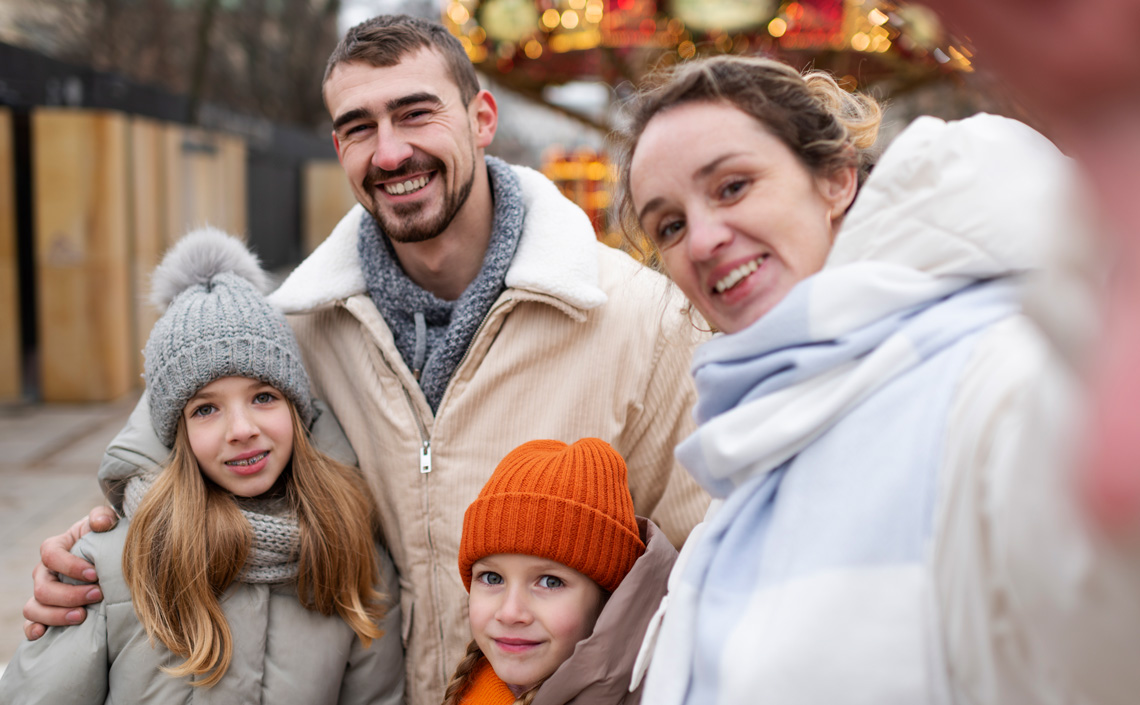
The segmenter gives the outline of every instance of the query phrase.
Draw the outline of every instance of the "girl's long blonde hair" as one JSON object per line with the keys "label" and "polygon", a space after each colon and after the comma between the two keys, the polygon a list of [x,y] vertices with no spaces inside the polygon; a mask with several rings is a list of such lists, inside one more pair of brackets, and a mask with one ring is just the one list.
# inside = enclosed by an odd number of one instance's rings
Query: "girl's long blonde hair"
{"label": "girl's long blonde hair", "polygon": [[[149,635],[186,661],[165,671],[174,677],[193,676],[192,685],[210,687],[223,678],[232,658],[232,637],[218,598],[241,573],[251,548],[253,534],[233,495],[204,477],[190,447],[184,417],[180,417],[171,458],[139,505],[129,527],[123,557],[123,569],[136,614]],[[358,471],[328,458],[314,448],[292,402],[293,451],[286,481],[286,499],[298,522],[300,535],[299,570],[296,585],[298,599],[305,608],[327,616],[337,613],[356,633],[366,647],[383,633],[377,624],[384,616],[383,596],[376,588],[379,576],[373,539],[377,514],[367,486]]]}
{"label": "girl's long blonde hair", "polygon": [[[442,705],[459,705],[472,681],[481,663],[485,660],[485,656],[474,639],[467,646],[465,655],[458,665],[454,674],[448,684]],[[531,705],[545,679],[516,698],[514,705]]]}

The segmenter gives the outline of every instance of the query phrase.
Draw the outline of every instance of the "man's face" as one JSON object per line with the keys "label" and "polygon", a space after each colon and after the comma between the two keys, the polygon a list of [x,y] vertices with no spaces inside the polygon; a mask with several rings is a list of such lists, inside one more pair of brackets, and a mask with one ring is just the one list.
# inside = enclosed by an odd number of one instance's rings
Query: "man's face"
{"label": "man's face", "polygon": [[402,243],[423,242],[444,232],[467,201],[478,168],[482,168],[482,152],[494,135],[496,113],[493,99],[483,90],[465,107],[462,97],[440,54],[424,48],[390,67],[374,67],[359,62],[337,65],[323,88],[334,126],[333,136],[339,158],[359,202],[366,207],[392,241]]}

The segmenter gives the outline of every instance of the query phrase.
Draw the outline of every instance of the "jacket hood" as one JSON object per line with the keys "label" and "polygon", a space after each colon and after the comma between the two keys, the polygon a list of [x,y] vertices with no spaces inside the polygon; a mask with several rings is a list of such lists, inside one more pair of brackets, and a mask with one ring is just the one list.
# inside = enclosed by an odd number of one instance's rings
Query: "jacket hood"
{"label": "jacket hood", "polygon": [[922,116],[909,125],[883,154],[846,217],[827,262],[826,269],[866,260],[899,264],[936,276],[958,275],[971,279],[986,279],[1036,268],[1042,255],[1041,238],[1053,225],[1057,196],[1071,188],[1072,171],[1067,160],[1049,140],[1021,122],[993,115],[981,114],[965,120],[950,122]]}
{"label": "jacket hood", "polygon": [[[563,196],[554,184],[541,174],[527,167],[511,166],[520,181],[525,216],[519,244],[505,279],[506,286],[551,296],[575,308],[589,310],[605,303],[608,296],[600,289],[597,256],[593,245],[596,237],[588,216],[577,206]],[[367,292],[357,250],[359,222],[367,211],[358,203],[340,221],[326,240],[289,275],[279,288],[268,297],[270,303],[288,313],[297,313],[329,306],[340,300]]]}
{"label": "jacket hood", "polygon": [[572,655],[543,684],[531,705],[553,705],[607,703],[632,703],[640,700],[640,693],[629,693],[634,664],[645,632],[666,591],[668,576],[677,556],[676,550],[657,526],[650,520],[638,517],[639,528],[646,550],[607,601],[590,637],[578,643]]}

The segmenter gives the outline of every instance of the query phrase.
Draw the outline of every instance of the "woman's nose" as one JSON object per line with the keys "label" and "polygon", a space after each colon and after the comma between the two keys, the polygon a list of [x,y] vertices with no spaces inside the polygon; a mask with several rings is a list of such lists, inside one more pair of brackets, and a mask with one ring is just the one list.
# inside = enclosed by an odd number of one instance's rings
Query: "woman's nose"
{"label": "woman's nose", "polygon": [[720,249],[732,240],[732,230],[723,222],[713,216],[698,216],[689,220],[687,224],[688,230],[687,242],[690,258],[694,261],[705,261],[714,257]]}

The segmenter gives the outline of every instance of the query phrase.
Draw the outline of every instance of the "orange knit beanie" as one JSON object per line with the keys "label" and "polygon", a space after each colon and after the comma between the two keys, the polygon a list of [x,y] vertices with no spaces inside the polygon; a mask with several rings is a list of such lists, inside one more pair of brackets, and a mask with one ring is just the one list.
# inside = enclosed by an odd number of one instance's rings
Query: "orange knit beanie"
{"label": "orange knit beanie", "polygon": [[535,440],[517,447],[501,461],[475,501],[466,510],[459,552],[459,569],[466,589],[470,591],[473,564],[482,557],[498,554],[520,554],[538,556],[564,564],[593,579],[601,588],[613,592],[645,549],[640,536],[627,483],[627,470],[623,458],[605,441],[587,437],[570,445],[554,440]]}

